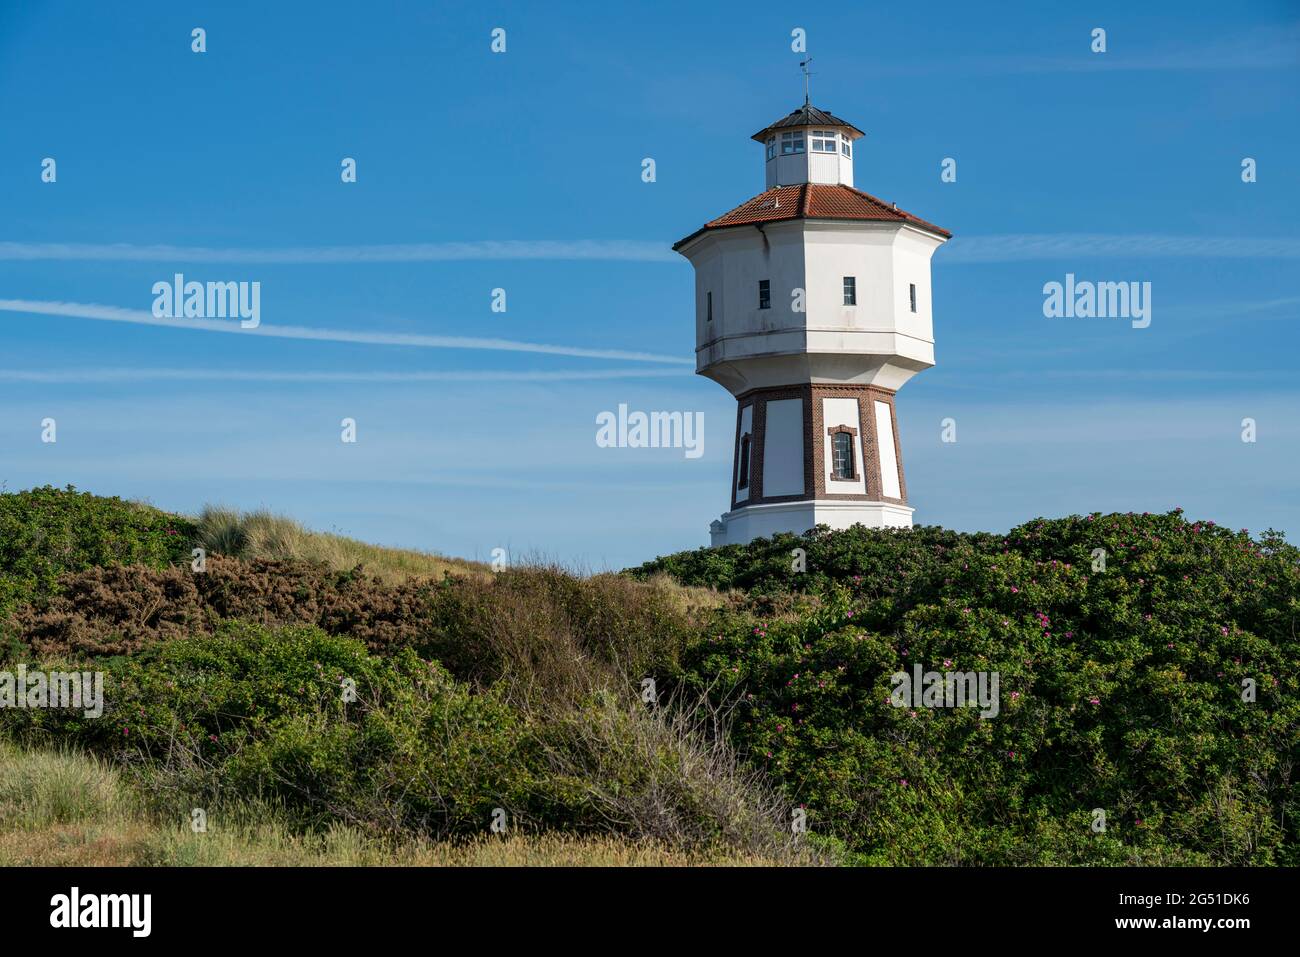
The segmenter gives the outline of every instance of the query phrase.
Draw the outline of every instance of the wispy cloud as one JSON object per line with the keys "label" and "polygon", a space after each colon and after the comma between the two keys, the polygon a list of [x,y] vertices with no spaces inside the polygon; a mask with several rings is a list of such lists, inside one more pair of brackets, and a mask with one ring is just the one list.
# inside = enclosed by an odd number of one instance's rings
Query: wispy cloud
{"label": "wispy cloud", "polygon": [[46,315],[68,318],[121,322],[177,329],[227,333],[247,336],[406,347],[524,352],[574,357],[694,365],[694,359],[671,355],[534,343],[503,339],[378,332],[366,332],[263,324],[254,328],[241,328],[239,321],[164,318],[156,317],[150,312],[91,303],[0,299],[0,312]]}
{"label": "wispy cloud", "polygon": [[685,262],[663,241],[578,239],[574,240],[514,240],[271,248],[192,247],[171,245],[0,242],[0,260],[120,261],[285,264],[347,264],[490,260],[613,261],[644,262]]}
{"label": "wispy cloud", "polygon": [[1262,238],[1237,238],[1233,237],[1060,233],[1056,234],[1015,234],[956,237],[939,252],[945,263],[981,263],[1114,257],[1142,259],[1159,258],[1244,258],[1289,259],[1300,258],[1300,238],[1288,237]]}
{"label": "wispy cloud", "polygon": [[444,370],[413,372],[355,372],[154,368],[103,367],[52,371],[38,371],[22,369],[0,369],[0,382],[25,383],[82,384],[152,381],[178,381],[187,382],[212,381],[303,383],[357,383],[392,384],[434,382],[566,382],[637,378],[678,377],[693,375],[692,370],[679,367],[666,368],[646,367],[638,368],[562,371],[524,370]]}
{"label": "wispy cloud", "polygon": [[[159,245],[0,242],[0,261],[131,261],[136,262],[333,265],[379,263],[491,260],[616,261],[658,263],[685,263],[664,241],[616,240],[540,240],[317,247],[251,248],[194,247]],[[1015,262],[1069,257],[1300,258],[1300,239],[1293,237],[1239,237],[1062,233],[957,236],[943,250],[944,261],[954,263]]]}

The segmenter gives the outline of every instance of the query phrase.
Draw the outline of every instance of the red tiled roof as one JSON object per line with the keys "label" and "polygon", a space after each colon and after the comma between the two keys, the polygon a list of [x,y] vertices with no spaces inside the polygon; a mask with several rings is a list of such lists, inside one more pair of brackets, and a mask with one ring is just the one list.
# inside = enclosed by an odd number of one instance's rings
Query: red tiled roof
{"label": "red tiled roof", "polygon": [[708,222],[699,230],[674,245],[675,250],[706,230],[797,219],[832,219],[906,222],[946,238],[951,238],[950,232],[870,195],[843,184],[816,184],[806,183],[769,189],[719,217]]}

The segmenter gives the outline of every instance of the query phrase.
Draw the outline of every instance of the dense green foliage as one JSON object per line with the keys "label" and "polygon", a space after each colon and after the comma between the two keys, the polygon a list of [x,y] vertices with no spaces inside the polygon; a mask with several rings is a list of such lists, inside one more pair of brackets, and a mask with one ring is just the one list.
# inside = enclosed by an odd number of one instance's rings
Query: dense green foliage
{"label": "dense green foliage", "polygon": [[27,491],[0,495],[0,616],[20,602],[54,592],[60,574],[96,567],[137,564],[158,568],[189,560],[193,527],[188,520],[118,498],[103,497],[45,486]]}
{"label": "dense green foliage", "polygon": [[[552,568],[393,583],[300,561],[211,559],[202,574],[188,567],[191,527],[182,519],[116,500],[41,488],[0,500],[0,661],[91,666],[106,673],[107,711],[97,720],[66,711],[0,709],[0,734],[41,743],[75,743],[116,761],[173,813],[229,798],[275,802],[306,829],[341,820],[378,833],[481,834],[500,807],[515,827],[599,831],[786,853],[776,823],[806,809],[810,843],[852,862],[879,864],[1299,864],[1300,760],[1300,552],[1271,532],[1258,537],[1168,515],[1096,515],[1033,521],[1004,535],[966,535],[941,529],[821,531],[663,557],[623,576],[576,577]],[[998,676],[998,714],[893,701],[893,674],[913,668]],[[663,583],[665,574],[686,585],[736,590],[726,600]],[[643,701],[644,678],[656,680],[657,704]]]}
{"label": "dense green foliage", "polygon": [[[790,798],[807,805],[812,829],[834,835],[870,861],[897,863],[1064,863],[1137,861],[1298,864],[1296,816],[1300,784],[1291,774],[1300,757],[1300,703],[1295,666],[1300,657],[1300,565],[1297,550],[1270,534],[1263,541],[1172,515],[1110,515],[1034,521],[1003,536],[850,531],[755,543],[720,557],[697,551],[652,563],[699,584],[711,573],[763,589],[806,586],[820,597],[818,611],[755,626],[744,618],[723,623],[687,656],[690,679],[737,703],[734,740],[781,782]],[[920,663],[925,670],[999,673],[1001,714],[983,720],[971,709],[894,706],[890,676]],[[794,546],[807,550],[808,575],[789,571]],[[1105,832],[1091,831],[1095,808],[1106,812]],[[1105,567],[1094,561],[1094,549],[1105,549]]]}
{"label": "dense green foliage", "polygon": [[133,655],[104,659],[106,711],[92,718],[79,711],[34,709],[7,712],[4,728],[11,738],[38,745],[67,744],[113,759],[134,773],[161,812],[176,814],[234,799],[276,805],[303,828],[322,829],[337,821],[386,835],[481,836],[496,822],[510,830],[557,829],[583,833],[607,830],[694,846],[779,847],[769,810],[755,804],[745,779],[649,710],[597,693],[569,708],[532,712],[508,702],[496,689],[473,689],[406,647],[389,656],[371,656],[358,641],[326,635],[313,627],[270,628],[231,621],[211,635],[157,643]]}
{"label": "dense green foliage", "polygon": [[303,822],[323,826],[334,820],[365,824],[382,821],[405,830],[438,834],[472,830],[481,833],[494,808],[521,806],[528,775],[519,755],[523,740],[518,716],[490,693],[472,694],[436,664],[422,661],[408,651],[386,659],[370,657],[362,644],[303,627],[275,631],[234,622],[212,635],[154,645],[137,655],[103,661],[109,706],[101,719],[64,711],[25,711],[13,716],[28,723],[19,734],[73,742],[91,751],[111,756],[142,772],[151,793],[172,807],[203,806],[227,793],[255,796],[295,811]]}

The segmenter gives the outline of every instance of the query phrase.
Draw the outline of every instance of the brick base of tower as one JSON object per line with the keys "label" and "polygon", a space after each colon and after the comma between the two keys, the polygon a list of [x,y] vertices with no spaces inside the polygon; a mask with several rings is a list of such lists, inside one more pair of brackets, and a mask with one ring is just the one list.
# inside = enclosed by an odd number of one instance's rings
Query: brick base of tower
{"label": "brick base of tower", "polygon": [[733,474],[731,509],[710,526],[712,545],[737,544],[783,532],[802,533],[818,525],[846,528],[859,523],[869,527],[911,527],[913,509],[908,505],[894,405],[894,392],[874,385],[805,383],[752,390],[739,395]]}

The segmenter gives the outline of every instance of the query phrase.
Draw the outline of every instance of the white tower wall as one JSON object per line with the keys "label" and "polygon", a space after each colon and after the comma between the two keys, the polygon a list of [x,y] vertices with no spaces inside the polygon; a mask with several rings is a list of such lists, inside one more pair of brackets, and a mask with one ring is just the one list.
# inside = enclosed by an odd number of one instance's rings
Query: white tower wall
{"label": "white tower wall", "polygon": [[[807,104],[753,137],[763,145],[767,190],[674,245],[695,267],[697,371],[726,387],[739,400],[730,508],[711,528],[713,545],[741,542],[779,532],[803,532],[821,523],[833,528],[910,526],[911,518],[898,433],[894,394],[915,374],[935,364],[930,260],[949,233],[853,188],[852,152],[863,133],[851,125]],[[782,141],[802,145],[797,151],[782,152]],[[760,284],[766,284],[766,309],[761,301]],[[834,150],[813,148],[834,142]]]}

